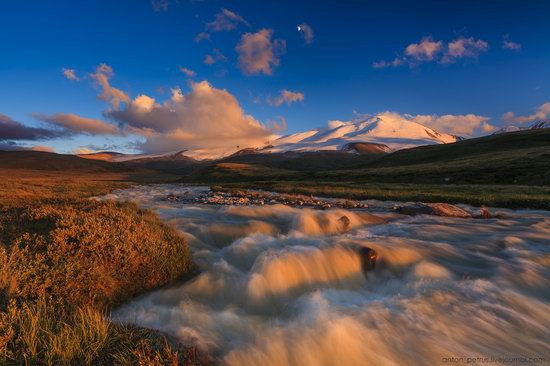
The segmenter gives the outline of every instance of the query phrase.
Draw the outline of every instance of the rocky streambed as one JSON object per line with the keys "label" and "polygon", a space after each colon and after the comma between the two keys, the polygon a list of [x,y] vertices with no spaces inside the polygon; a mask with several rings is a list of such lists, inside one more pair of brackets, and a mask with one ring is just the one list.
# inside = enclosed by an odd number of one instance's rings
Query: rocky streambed
{"label": "rocky streambed", "polygon": [[[292,207],[305,207],[324,210],[333,208],[354,209],[365,209],[370,206],[363,200],[324,198],[295,194],[279,193],[254,190],[228,190],[210,189],[198,193],[189,191],[182,194],[167,194],[164,200],[186,204],[227,205],[256,205],[260,206],[281,204]],[[414,216],[419,215],[432,215],[445,217],[472,218],[485,219],[502,216],[502,214],[494,215],[488,208],[483,206],[478,209],[467,208],[447,203],[402,203],[393,205],[390,209],[399,214]]]}

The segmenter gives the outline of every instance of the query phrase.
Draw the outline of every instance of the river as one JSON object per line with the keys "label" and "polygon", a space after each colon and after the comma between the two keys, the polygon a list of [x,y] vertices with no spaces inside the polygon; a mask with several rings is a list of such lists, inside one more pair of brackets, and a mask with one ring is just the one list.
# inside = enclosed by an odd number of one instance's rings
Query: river
{"label": "river", "polygon": [[[196,195],[208,188],[171,185],[151,185],[117,191],[106,198],[133,201],[158,213],[162,219],[178,228],[187,238],[200,273],[191,280],[152,292],[121,307],[112,315],[115,320],[161,330],[187,343],[197,344],[225,365],[416,365],[459,364],[496,358],[550,358],[550,211],[518,211],[499,209],[500,219],[463,219],[421,215],[413,217],[397,215],[390,210],[392,203],[369,201],[370,209],[360,210],[295,208],[282,205],[244,206],[203,205],[166,201],[167,195]],[[374,249],[379,255],[375,271],[363,272],[357,249],[362,247]]]}

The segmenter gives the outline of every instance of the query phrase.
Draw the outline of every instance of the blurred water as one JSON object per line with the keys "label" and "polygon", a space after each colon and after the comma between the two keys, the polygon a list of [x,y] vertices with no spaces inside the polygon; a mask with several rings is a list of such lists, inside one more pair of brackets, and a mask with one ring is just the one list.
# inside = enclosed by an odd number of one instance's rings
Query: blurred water
{"label": "blurred water", "polygon": [[[106,198],[135,201],[158,212],[164,220],[172,223],[188,237],[195,261],[203,272],[191,281],[156,291],[129,303],[115,312],[114,319],[164,331],[186,342],[197,344],[228,365],[440,365],[446,357],[544,357],[550,361],[550,212],[499,210],[506,218],[484,220],[443,218],[431,216],[401,217],[390,212],[391,203],[370,202],[373,214],[362,211],[300,209],[283,206],[197,206],[162,200],[169,194],[195,194],[208,188],[156,184],[116,192]],[[357,250],[362,245],[375,249],[379,255],[376,271],[363,275]]]}

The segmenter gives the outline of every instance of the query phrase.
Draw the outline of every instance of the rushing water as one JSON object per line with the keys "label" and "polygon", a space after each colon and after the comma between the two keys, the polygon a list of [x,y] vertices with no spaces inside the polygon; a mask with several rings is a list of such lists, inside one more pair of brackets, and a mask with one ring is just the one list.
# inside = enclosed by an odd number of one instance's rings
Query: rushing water
{"label": "rushing water", "polygon": [[[460,219],[429,216],[403,217],[390,212],[390,204],[370,202],[375,208],[363,211],[297,209],[285,206],[220,206],[188,205],[162,200],[169,194],[194,194],[204,188],[188,188],[171,185],[158,185],[119,191],[107,197],[123,200],[132,200],[159,213],[164,220],[173,224],[187,236],[201,273],[190,281],[151,293],[125,305],[114,314],[115,319],[165,331],[185,342],[197,344],[226,365],[426,365],[446,363],[452,356],[466,364],[468,358],[515,357],[544,357],[550,362],[550,211],[501,211],[504,217],[497,219]],[[362,245],[375,249],[379,255],[376,271],[363,275],[357,251]]]}

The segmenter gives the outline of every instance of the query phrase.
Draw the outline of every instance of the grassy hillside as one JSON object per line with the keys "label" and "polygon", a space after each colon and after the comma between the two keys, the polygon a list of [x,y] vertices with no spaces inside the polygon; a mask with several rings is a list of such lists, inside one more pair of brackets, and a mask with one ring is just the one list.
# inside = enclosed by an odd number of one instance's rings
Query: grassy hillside
{"label": "grassy hillside", "polygon": [[449,182],[460,184],[512,184],[535,185],[550,185],[550,128],[539,130],[530,130],[461,141],[451,144],[421,146],[417,148],[397,151],[365,164],[357,170],[322,175],[328,179],[344,176],[355,181],[372,181],[429,183],[433,184]]}
{"label": "grassy hillside", "polygon": [[[497,135],[461,141],[450,144],[430,145],[402,150],[389,154],[360,155],[341,153],[316,153],[288,155],[279,155],[253,154],[227,158],[220,161],[200,164],[180,172],[183,181],[211,182],[254,181],[279,180],[339,182],[376,182],[432,184],[523,185],[550,185],[550,129],[540,129]],[[220,163],[233,163],[244,164],[246,172]]]}
{"label": "grassy hillside", "polygon": [[129,203],[99,202],[87,200],[88,195],[108,193],[111,189],[129,186],[121,174],[29,171],[0,169],[0,364],[12,365],[50,364],[71,365],[128,364],[151,365],[194,365],[209,362],[194,349],[172,343],[163,335],[153,330],[112,323],[107,316],[110,309],[144,292],[191,274],[192,268],[190,253],[185,239],[172,228],[162,223],[156,215]]}
{"label": "grassy hillside", "polygon": [[65,155],[46,152],[34,151],[0,151],[0,169],[13,169],[36,170],[64,171],[95,172],[127,172],[135,169],[99,160],[86,159],[71,155]]}

